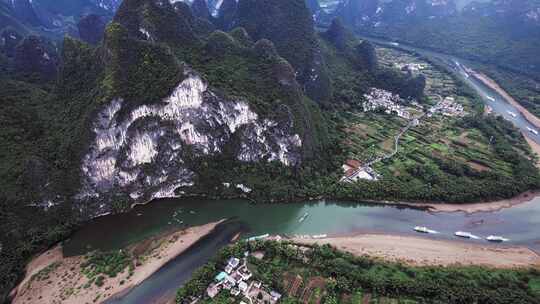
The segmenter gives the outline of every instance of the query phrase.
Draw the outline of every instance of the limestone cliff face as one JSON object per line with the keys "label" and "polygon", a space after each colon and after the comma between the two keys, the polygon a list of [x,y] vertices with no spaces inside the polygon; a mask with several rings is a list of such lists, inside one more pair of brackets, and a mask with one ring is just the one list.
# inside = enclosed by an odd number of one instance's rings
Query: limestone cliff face
{"label": "limestone cliff face", "polygon": [[[130,197],[135,202],[147,201],[153,198],[177,196],[176,188],[192,185],[194,174],[186,161],[186,156],[214,155],[222,152],[225,146],[233,142],[240,143],[232,148],[238,161],[279,161],[285,165],[295,165],[300,161],[302,142],[299,135],[293,132],[293,124],[291,120],[275,121],[260,118],[245,101],[223,99],[208,89],[207,84],[195,72],[189,71],[170,95],[160,102],[149,105],[142,105],[131,110],[128,115],[117,115],[126,102],[121,99],[114,99],[100,110],[93,124],[93,130],[95,137],[82,161],[83,187],[77,197],[81,200],[101,197],[120,193]],[[111,206],[103,205],[98,207],[99,212],[107,212]]]}

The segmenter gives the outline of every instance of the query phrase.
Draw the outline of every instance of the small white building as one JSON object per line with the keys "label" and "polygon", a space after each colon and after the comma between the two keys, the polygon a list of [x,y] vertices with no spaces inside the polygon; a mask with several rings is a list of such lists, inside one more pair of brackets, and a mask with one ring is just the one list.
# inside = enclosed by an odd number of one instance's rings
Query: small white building
{"label": "small white building", "polygon": [[272,298],[273,301],[276,302],[283,296],[279,293],[275,291],[271,291],[270,294]]}
{"label": "small white building", "polygon": [[235,268],[240,264],[240,260],[238,258],[233,257],[229,258],[229,259],[227,263],[229,267],[230,265],[233,269]]}
{"label": "small white building", "polygon": [[248,288],[248,284],[246,282],[242,281],[241,281],[238,286],[238,289],[242,292],[246,292]]}

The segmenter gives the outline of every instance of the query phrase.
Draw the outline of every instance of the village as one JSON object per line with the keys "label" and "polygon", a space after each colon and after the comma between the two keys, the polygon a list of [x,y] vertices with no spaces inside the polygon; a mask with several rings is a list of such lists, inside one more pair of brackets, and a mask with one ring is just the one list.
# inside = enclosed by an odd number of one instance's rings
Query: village
{"label": "village", "polygon": [[[239,304],[275,304],[281,299],[282,295],[276,291],[271,289],[260,281],[252,280],[253,274],[249,269],[247,263],[247,258],[251,253],[245,252],[243,258],[231,257],[229,258],[226,265],[219,274],[216,275],[213,282],[207,287],[206,292],[207,296],[214,299],[222,290],[227,290],[232,296],[247,300],[249,303],[241,300]],[[256,252],[251,255],[258,259],[264,258],[264,252]]]}
{"label": "village", "polygon": [[362,107],[364,113],[375,112],[382,112],[388,115],[394,115],[406,121],[406,125],[394,136],[391,151],[385,154],[376,156],[369,160],[362,162],[355,159],[348,159],[342,166],[344,174],[340,182],[356,182],[360,180],[377,180],[381,177],[373,168],[373,164],[392,157],[398,152],[399,140],[409,129],[420,125],[422,118],[430,118],[438,115],[449,118],[460,118],[466,116],[468,113],[461,101],[460,97],[455,96],[456,84],[446,73],[440,71],[426,62],[419,62],[415,57],[405,53],[389,49],[378,48],[378,52],[383,66],[413,75],[421,74],[426,76],[426,85],[425,92],[428,102],[421,104],[415,100],[403,100],[399,95],[380,88],[371,88],[363,97]]}

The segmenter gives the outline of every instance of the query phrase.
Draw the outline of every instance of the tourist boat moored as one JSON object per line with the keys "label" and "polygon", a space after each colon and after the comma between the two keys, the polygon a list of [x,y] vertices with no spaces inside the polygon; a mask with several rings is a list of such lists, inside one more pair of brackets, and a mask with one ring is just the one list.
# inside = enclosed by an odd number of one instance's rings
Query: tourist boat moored
{"label": "tourist boat moored", "polygon": [[455,232],[455,236],[461,237],[464,238],[477,239],[481,239],[477,236],[476,236],[469,232],[460,231],[456,231],[458,232]]}
{"label": "tourist boat moored", "polygon": [[487,237],[486,236],[486,240],[492,242],[505,242],[510,240],[501,236],[497,236],[491,235]]}
{"label": "tourist boat moored", "polygon": [[434,234],[438,233],[437,231],[426,228],[428,227],[422,226],[416,226],[412,229],[415,231],[421,233],[427,233]]}
{"label": "tourist boat moored", "polygon": [[424,233],[428,233],[428,229],[429,230],[427,227],[421,226],[417,226],[413,228],[416,232]]}

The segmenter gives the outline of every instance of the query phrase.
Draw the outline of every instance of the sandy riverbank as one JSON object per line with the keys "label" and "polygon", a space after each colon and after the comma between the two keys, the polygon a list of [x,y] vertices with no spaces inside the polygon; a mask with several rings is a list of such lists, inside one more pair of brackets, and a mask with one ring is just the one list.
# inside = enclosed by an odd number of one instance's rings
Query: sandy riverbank
{"label": "sandy riverbank", "polygon": [[472,75],[484,84],[494,90],[503,97],[511,104],[532,124],[537,128],[540,128],[540,118],[539,118],[530,112],[524,107],[519,103],[502,88],[492,79],[486,75],[480,72],[472,71]]}
{"label": "sandy riverbank", "polygon": [[533,152],[537,155],[538,158],[536,163],[536,167],[540,168],[540,145],[533,140],[523,134],[525,139]]}
{"label": "sandy riverbank", "polygon": [[200,239],[212,232],[221,221],[200,226],[180,230],[170,231],[159,236],[147,239],[125,249],[134,256],[135,269],[130,277],[127,268],[120,274],[113,278],[106,278],[103,286],[99,287],[95,284],[88,284],[88,279],[81,271],[81,265],[85,260],[85,256],[63,257],[61,245],[46,252],[35,259],[27,266],[27,273],[25,278],[17,288],[17,294],[13,300],[14,304],[52,303],[57,304],[69,304],[100,303],[118,294],[123,294],[146,279],[168,262],[183,252]]}
{"label": "sandy riverbank", "polygon": [[421,266],[478,265],[499,268],[524,268],[533,267],[540,268],[540,257],[533,251],[525,247],[495,246],[482,245],[465,242],[434,240],[417,237],[404,236],[361,234],[363,235],[317,239],[291,239],[295,242],[306,244],[329,244],[341,250],[360,256],[365,255],[395,262],[403,262],[410,265]]}

